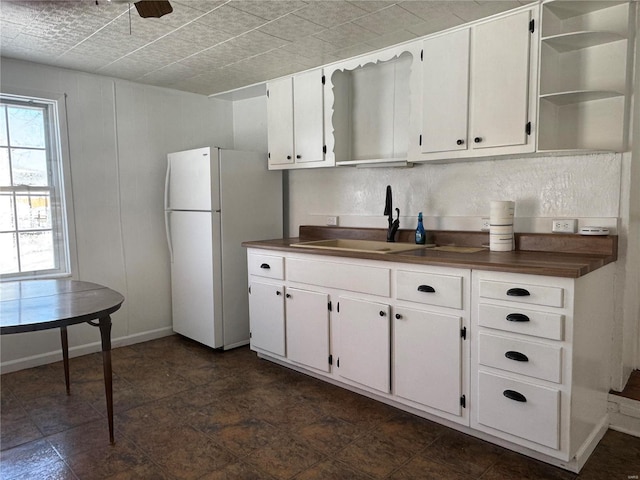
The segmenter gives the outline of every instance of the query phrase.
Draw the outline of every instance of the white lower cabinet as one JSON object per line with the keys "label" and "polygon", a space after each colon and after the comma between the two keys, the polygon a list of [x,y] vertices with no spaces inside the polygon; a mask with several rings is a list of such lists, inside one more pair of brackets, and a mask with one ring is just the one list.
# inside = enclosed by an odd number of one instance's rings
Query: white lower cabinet
{"label": "white lower cabinet", "polygon": [[608,427],[607,401],[609,386],[610,347],[606,339],[612,336],[613,295],[612,291],[614,266],[608,265],[577,279],[474,270],[472,277],[472,328],[474,332],[472,344],[471,389],[472,394],[471,427],[524,448],[525,453],[573,471],[579,471]]}
{"label": "white lower cabinet", "polygon": [[608,428],[609,363],[612,328],[614,263],[578,278],[555,277],[350,258],[248,249],[251,348],[267,358],[461,430],[563,468],[578,472]]}
{"label": "white lower cabinet", "polygon": [[339,376],[384,393],[390,393],[390,305],[341,296],[339,302],[337,321],[338,336],[340,344],[337,365],[337,371]]}
{"label": "white lower cabinet", "polygon": [[393,357],[394,361],[393,380],[395,395],[411,401],[455,415],[461,415],[462,381],[463,366],[462,361],[462,317],[406,308],[396,308],[393,321],[394,325]]}
{"label": "white lower cabinet", "polygon": [[286,315],[287,358],[299,364],[329,373],[329,312],[328,307],[329,297],[328,293],[309,291],[296,288],[288,288],[285,295]]}
{"label": "white lower cabinet", "polygon": [[259,349],[280,356],[285,356],[285,325],[284,302],[284,286],[273,284],[251,279],[249,299],[250,329],[250,345],[252,349]]}

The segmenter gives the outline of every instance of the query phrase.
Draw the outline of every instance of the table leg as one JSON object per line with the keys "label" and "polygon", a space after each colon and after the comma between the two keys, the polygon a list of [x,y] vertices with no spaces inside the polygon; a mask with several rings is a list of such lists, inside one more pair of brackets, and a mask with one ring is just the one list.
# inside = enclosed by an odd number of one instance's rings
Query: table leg
{"label": "table leg", "polygon": [[63,360],[64,366],[65,382],[67,395],[70,395],[70,383],[69,364],[68,343],[67,326],[61,326],[60,329],[62,348]]}
{"label": "table leg", "polygon": [[101,336],[104,378],[106,399],[107,403],[107,409],[109,428],[109,436],[111,444],[115,443],[114,438],[113,411],[112,373],[111,356],[111,341],[110,337],[112,325],[110,315],[99,319],[99,327]]}

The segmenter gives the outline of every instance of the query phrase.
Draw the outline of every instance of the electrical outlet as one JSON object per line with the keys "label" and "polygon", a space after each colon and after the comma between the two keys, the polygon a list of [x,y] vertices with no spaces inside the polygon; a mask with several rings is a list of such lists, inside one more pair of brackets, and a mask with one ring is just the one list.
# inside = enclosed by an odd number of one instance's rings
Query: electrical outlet
{"label": "electrical outlet", "polygon": [[577,231],[578,219],[552,219],[552,232],[557,233],[576,233]]}
{"label": "electrical outlet", "polygon": [[481,220],[481,231],[489,231],[490,229],[490,218],[488,217],[482,217]]}
{"label": "electrical outlet", "polygon": [[338,226],[338,216],[327,216],[326,219],[326,225],[331,226]]}

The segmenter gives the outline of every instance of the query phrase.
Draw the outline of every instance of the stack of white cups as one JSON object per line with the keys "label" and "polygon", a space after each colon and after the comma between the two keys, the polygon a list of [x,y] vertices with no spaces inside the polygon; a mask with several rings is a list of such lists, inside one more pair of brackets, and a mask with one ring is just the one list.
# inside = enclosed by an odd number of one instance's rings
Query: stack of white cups
{"label": "stack of white cups", "polygon": [[513,201],[491,201],[490,208],[490,251],[509,251],[513,250],[514,244],[514,235],[513,228],[515,204]]}

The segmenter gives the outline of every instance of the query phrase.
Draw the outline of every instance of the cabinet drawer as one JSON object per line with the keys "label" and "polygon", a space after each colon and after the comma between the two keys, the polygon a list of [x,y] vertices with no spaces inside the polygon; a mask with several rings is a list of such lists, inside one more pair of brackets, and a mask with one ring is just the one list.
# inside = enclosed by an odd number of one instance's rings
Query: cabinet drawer
{"label": "cabinet drawer", "polygon": [[459,276],[423,273],[410,271],[398,270],[397,275],[397,299],[451,308],[462,309],[463,305],[462,300],[462,289],[463,277]]}
{"label": "cabinet drawer", "polygon": [[555,307],[563,307],[563,289],[559,287],[554,287],[524,284],[509,283],[505,282],[480,281],[480,297],[510,301],[522,303],[533,304]]}
{"label": "cabinet drawer", "polygon": [[479,372],[478,397],[478,422],[483,425],[554,449],[559,449],[560,395],[559,390],[522,382],[484,372]]}
{"label": "cabinet drawer", "polygon": [[554,345],[550,345],[505,337],[481,332],[478,337],[479,344],[478,349],[478,360],[480,364],[557,383],[561,381],[562,347]]}
{"label": "cabinet drawer", "polygon": [[517,333],[558,340],[563,340],[564,326],[564,315],[525,309],[509,307],[498,306],[489,304],[480,304],[479,309],[478,324],[481,326]]}
{"label": "cabinet drawer", "polygon": [[252,253],[248,255],[248,271],[249,275],[253,275],[276,279],[284,279],[284,257],[271,255],[257,254]]}
{"label": "cabinet drawer", "polygon": [[375,267],[364,265],[310,260],[301,258],[288,258],[287,263],[287,279],[292,282],[297,282],[319,286],[386,297],[390,296],[390,268]]}

